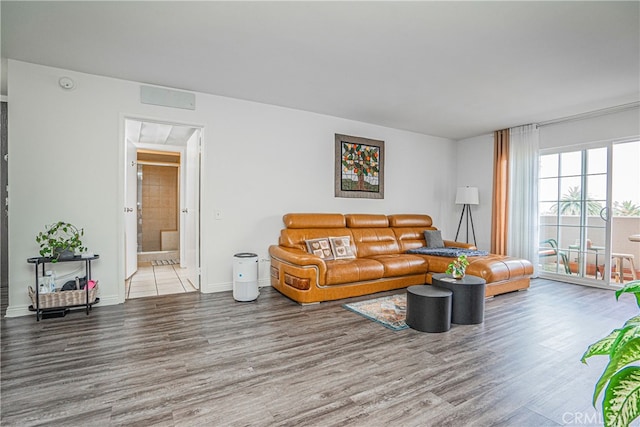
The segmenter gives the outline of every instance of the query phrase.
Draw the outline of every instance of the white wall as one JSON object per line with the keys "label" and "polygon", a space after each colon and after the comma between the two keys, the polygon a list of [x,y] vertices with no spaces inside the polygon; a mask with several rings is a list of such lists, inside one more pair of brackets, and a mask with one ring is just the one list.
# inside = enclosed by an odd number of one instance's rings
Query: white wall
{"label": "white wall", "polygon": [[[489,134],[458,141],[456,148],[457,163],[456,186],[473,186],[478,187],[479,195],[479,205],[471,207],[477,245],[479,249],[490,251],[492,205],[493,193],[493,135]],[[453,204],[455,197],[455,190],[449,197],[449,203],[453,205],[456,212],[454,221],[448,221],[453,233],[449,238],[453,241],[460,217],[462,206]],[[466,241],[466,217],[461,226],[458,241]],[[473,242],[471,231],[469,240]]]}
{"label": "white wall", "polygon": [[[9,123],[10,245],[9,315],[26,314],[29,303],[26,288],[33,280],[33,269],[25,259],[38,254],[34,236],[47,224],[62,219],[84,228],[86,245],[102,257],[94,264],[93,275],[100,280],[101,305],[124,302],[123,198],[124,140],[123,120],[125,116],[171,121],[203,126],[202,181],[202,246],[203,292],[232,289],[232,254],[242,251],[257,252],[261,258],[268,258],[268,245],[277,243],[284,213],[295,212],[428,213],[446,236],[454,234],[450,223],[457,207],[451,202],[455,187],[455,144],[450,140],[295,110],[198,93],[195,111],[139,104],[139,83],[84,74],[10,60],[8,72]],[[385,200],[334,198],[334,137],[335,133],[385,140]],[[63,91],[57,83],[60,76],[69,76],[77,82],[76,90]],[[261,263],[260,282],[268,285],[268,263]],[[215,209],[222,212],[222,220],[213,220]]]}

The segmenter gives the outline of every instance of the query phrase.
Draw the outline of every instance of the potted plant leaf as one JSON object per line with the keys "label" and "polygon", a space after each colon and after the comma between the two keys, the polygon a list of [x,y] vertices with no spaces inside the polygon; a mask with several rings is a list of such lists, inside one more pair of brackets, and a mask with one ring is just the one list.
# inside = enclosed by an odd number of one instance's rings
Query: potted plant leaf
{"label": "potted plant leaf", "polygon": [[45,226],[45,230],[38,233],[36,240],[40,248],[39,252],[42,257],[50,258],[52,263],[61,260],[65,260],[73,258],[76,252],[82,252],[87,249],[83,245],[81,238],[84,234],[84,230],[78,228],[72,224],[61,221]]}
{"label": "potted plant leaf", "polygon": [[[609,362],[600,378],[596,383],[593,396],[593,402],[594,408],[599,395],[604,390],[602,405],[603,422],[605,427],[618,426],[627,426],[640,415],[640,367],[638,363],[640,359],[640,316],[634,316],[625,322],[621,328],[613,330],[610,334],[588,347],[581,360],[585,365],[588,358],[597,355],[608,356]],[[622,293],[632,293],[635,297],[640,308],[640,280],[635,280],[626,284],[623,288],[616,291],[616,301]]]}
{"label": "potted plant leaf", "polygon": [[459,255],[456,260],[449,264],[447,270],[444,272],[447,274],[451,274],[454,278],[459,279],[463,278],[465,274],[467,266],[469,265],[469,263],[466,255]]}

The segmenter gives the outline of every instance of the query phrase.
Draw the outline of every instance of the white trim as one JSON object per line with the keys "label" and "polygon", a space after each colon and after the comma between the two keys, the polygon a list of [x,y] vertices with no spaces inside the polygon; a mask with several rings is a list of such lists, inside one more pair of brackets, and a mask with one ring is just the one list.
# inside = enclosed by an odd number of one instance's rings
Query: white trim
{"label": "white trim", "polygon": [[28,310],[28,306],[24,305],[25,306],[8,306],[6,312],[5,317],[9,318],[13,317],[17,317],[26,316],[31,314],[35,315],[35,313]]}
{"label": "white trim", "polygon": [[[216,293],[229,291],[233,291],[233,282],[221,282],[223,283],[211,284],[203,284],[201,288],[201,293]],[[262,279],[258,280],[258,284],[259,288],[266,287],[271,287],[270,278],[265,278],[267,279]]]}
{"label": "white trim", "polygon": [[[19,306],[13,306],[7,307],[6,313],[5,317],[9,318],[16,317],[20,317],[32,315],[35,316],[35,312],[28,309],[29,305],[21,305]],[[93,309],[102,306],[109,306],[121,304],[116,296],[102,297],[98,295],[100,299],[99,303],[93,305]],[[77,306],[72,309],[74,310],[84,310],[84,307]],[[89,315],[90,316],[94,314],[91,311]]]}
{"label": "white trim", "polygon": [[565,283],[589,287],[593,287],[612,291],[616,291],[622,287],[619,283],[613,282],[606,282],[601,280],[597,281],[593,281],[593,279],[586,279],[575,276],[570,276],[548,272],[541,271],[537,278],[557,281]]}
{"label": "white trim", "polygon": [[640,135],[633,136],[629,136],[617,138],[612,138],[587,142],[579,142],[574,144],[555,147],[544,148],[539,150],[539,155],[544,155],[568,152],[585,149],[601,148],[610,143],[614,145],[624,143],[640,141]]}
{"label": "white trim", "polygon": [[538,123],[538,126],[542,127],[552,125],[574,121],[587,119],[620,112],[629,110],[640,107],[640,102],[633,102],[629,103],[615,106],[587,112],[577,114],[565,117],[550,120],[543,122]]}

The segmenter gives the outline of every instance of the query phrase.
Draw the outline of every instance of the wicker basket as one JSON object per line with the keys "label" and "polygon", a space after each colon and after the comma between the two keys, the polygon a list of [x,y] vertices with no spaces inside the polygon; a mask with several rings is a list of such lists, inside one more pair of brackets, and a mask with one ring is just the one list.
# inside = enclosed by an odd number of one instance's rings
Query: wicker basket
{"label": "wicker basket", "polygon": [[[57,307],[64,307],[82,305],[86,305],[86,290],[71,290],[67,291],[59,291],[52,293],[39,294],[40,303],[38,308],[45,309]],[[89,303],[91,304],[95,302],[98,289],[97,283],[96,286],[89,290]],[[28,291],[34,310],[37,306],[36,293],[30,285]]]}

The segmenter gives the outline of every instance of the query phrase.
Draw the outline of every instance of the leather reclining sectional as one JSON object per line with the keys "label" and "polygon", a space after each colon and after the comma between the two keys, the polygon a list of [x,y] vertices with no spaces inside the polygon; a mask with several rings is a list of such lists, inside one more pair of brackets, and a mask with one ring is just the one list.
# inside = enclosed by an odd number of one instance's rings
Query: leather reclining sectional
{"label": "leather reclining sectional", "polygon": [[[413,214],[387,215],[368,214],[290,213],[283,217],[285,228],[281,232],[278,245],[272,245],[269,249],[271,260],[271,284],[278,291],[295,301],[303,304],[320,302],[370,294],[420,284],[431,283],[431,273],[444,273],[453,258],[430,255],[406,254],[407,250],[426,246],[424,230],[436,230],[430,216]],[[530,261],[499,255],[490,254],[486,256],[471,257],[466,273],[486,279],[486,297],[529,288],[533,266]],[[330,239],[337,242],[346,247],[334,247],[335,259],[326,260],[322,257],[308,252],[308,242],[326,245]],[[445,246],[476,248],[472,245],[444,240]]]}

